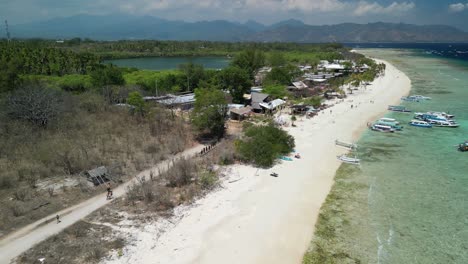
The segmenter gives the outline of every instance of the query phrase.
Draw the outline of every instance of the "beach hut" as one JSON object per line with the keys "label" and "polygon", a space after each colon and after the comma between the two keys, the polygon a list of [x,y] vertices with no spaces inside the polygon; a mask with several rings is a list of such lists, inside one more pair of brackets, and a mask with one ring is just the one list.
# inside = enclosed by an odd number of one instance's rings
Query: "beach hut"
{"label": "beach hut", "polygon": [[249,106],[246,107],[236,108],[230,110],[230,117],[232,120],[236,120],[241,121],[248,117],[251,113],[252,112],[252,108]]}
{"label": "beach hut", "polygon": [[104,166],[102,166],[85,172],[85,176],[87,177],[87,180],[91,182],[96,186],[103,184],[110,181],[109,177],[109,173],[108,169]]}
{"label": "beach hut", "polygon": [[251,106],[253,110],[259,112],[263,110],[263,108],[259,105],[262,103],[266,103],[270,101],[270,96],[267,94],[255,92],[251,93]]}

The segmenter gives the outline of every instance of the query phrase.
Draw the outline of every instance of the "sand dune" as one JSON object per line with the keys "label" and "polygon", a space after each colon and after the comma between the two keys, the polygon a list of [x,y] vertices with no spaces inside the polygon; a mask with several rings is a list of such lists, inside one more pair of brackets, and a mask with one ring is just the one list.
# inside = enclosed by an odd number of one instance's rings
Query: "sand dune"
{"label": "sand dune", "polygon": [[[356,141],[368,123],[385,114],[388,104],[398,104],[401,96],[406,95],[410,90],[411,83],[408,77],[387,62],[386,76],[378,78],[365,90],[357,91],[342,102],[330,101],[336,105],[311,119],[303,119],[296,122],[297,127],[286,128],[296,139],[296,151],[301,153],[302,159],[289,162],[285,161],[268,170],[259,170],[253,167],[237,165],[229,167],[221,189],[200,200],[194,206],[178,208],[173,219],[166,220],[141,228],[130,227],[120,229],[129,234],[132,244],[124,249],[123,256],[116,256],[103,262],[110,263],[275,263],[300,263],[312,237],[319,210],[333,183],[334,175],[340,164],[336,156],[347,151],[334,145],[334,140],[339,139],[345,141]],[[279,174],[278,178],[268,176],[273,170]]]}

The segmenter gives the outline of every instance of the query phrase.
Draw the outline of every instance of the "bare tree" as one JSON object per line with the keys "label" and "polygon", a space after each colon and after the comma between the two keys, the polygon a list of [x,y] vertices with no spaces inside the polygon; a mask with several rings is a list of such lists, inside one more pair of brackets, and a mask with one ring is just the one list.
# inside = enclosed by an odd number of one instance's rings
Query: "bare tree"
{"label": "bare tree", "polygon": [[7,105],[6,111],[9,116],[13,118],[28,121],[38,126],[45,127],[52,120],[56,118],[59,114],[63,105],[62,102],[63,102],[61,94],[57,91],[45,88],[38,84],[29,84],[16,90],[7,98],[6,107]]}

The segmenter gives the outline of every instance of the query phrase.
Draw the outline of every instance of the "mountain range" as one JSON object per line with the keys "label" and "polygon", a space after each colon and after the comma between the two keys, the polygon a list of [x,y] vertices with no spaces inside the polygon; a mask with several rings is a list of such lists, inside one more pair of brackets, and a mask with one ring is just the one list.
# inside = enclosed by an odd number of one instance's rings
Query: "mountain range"
{"label": "mountain range", "polygon": [[270,42],[292,42],[307,43],[330,42],[358,43],[377,42],[468,42],[468,33],[451,26],[443,25],[419,25],[387,23],[380,22],[364,24],[346,23],[334,25],[308,25],[299,20],[286,20],[269,26],[250,20],[244,23],[237,23],[224,20],[189,22],[174,20],[168,20],[150,16],[110,15],[103,16],[85,15],[78,15],[70,17],[53,19],[44,21],[10,26],[10,31],[13,37],[20,38],[30,38],[34,37],[56,39],[79,37],[100,40],[141,39],[226,41],[232,42],[243,41]]}

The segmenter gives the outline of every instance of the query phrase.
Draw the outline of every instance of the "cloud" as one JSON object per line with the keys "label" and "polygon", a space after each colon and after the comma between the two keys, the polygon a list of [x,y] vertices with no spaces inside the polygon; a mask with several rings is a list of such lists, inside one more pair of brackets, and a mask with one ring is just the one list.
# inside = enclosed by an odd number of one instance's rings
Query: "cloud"
{"label": "cloud", "polygon": [[415,8],[415,4],[412,2],[403,2],[399,3],[395,2],[387,6],[383,6],[376,2],[371,3],[364,1],[360,1],[357,6],[352,13],[356,16],[362,16],[372,14],[399,14],[407,12]]}
{"label": "cloud", "polygon": [[460,3],[456,3],[454,4],[450,4],[449,7],[449,11],[454,12],[461,12],[465,10],[466,9],[468,9],[468,3],[466,4]]}

